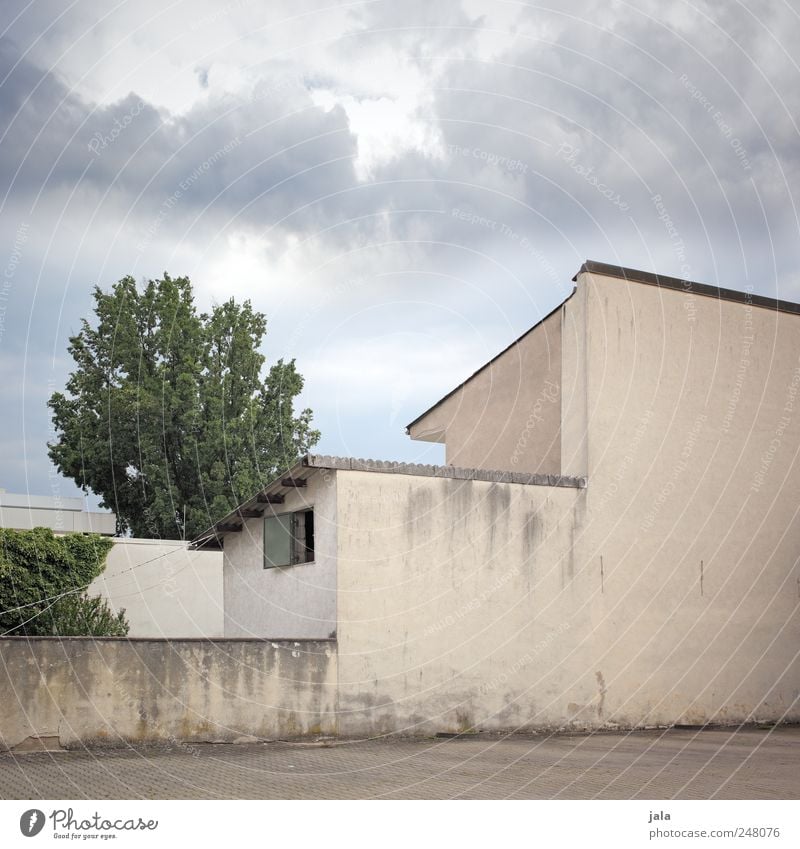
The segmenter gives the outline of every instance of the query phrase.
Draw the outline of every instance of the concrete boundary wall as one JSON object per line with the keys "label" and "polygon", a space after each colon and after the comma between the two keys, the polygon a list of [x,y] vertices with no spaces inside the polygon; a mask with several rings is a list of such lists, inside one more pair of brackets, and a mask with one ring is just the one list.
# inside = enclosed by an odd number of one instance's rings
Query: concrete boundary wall
{"label": "concrete boundary wall", "polygon": [[0,750],[52,749],[154,742],[176,744],[270,740],[337,732],[336,706],[337,658],[335,642],[323,640],[183,640],[104,638],[0,638]]}

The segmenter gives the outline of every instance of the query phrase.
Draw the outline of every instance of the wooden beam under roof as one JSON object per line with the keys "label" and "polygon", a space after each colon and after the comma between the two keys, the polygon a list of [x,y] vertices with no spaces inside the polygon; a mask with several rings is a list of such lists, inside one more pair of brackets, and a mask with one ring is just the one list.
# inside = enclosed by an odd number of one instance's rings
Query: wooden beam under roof
{"label": "wooden beam under roof", "polygon": [[263,510],[246,508],[242,508],[237,510],[237,514],[243,519],[254,518],[259,518],[263,516]]}
{"label": "wooden beam under roof", "polygon": [[257,500],[259,503],[274,504],[280,504],[284,503],[284,497],[279,494],[269,494],[261,493],[257,496]]}
{"label": "wooden beam under roof", "polygon": [[288,488],[299,488],[307,486],[307,481],[304,479],[288,477],[281,480],[281,485]]}
{"label": "wooden beam under roof", "polygon": [[232,532],[239,532],[242,530],[242,526],[229,523],[220,523],[215,526],[216,531],[225,533]]}

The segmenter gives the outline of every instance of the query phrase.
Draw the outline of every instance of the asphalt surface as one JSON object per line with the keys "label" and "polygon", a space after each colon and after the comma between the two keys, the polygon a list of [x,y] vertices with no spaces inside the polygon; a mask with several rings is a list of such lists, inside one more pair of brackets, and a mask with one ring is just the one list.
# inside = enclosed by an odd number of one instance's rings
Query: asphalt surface
{"label": "asphalt surface", "polygon": [[541,736],[486,736],[452,739],[348,741],[230,745],[198,744],[124,749],[0,755],[0,799],[267,799],[272,798],[351,799],[382,798],[439,799],[454,798],[485,799],[795,799],[800,797],[800,726],[775,729],[726,729]]}

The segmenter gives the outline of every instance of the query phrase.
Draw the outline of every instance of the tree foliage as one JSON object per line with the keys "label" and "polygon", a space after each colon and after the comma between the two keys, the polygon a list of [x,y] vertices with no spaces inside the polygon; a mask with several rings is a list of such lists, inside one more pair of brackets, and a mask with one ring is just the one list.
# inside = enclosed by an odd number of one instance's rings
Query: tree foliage
{"label": "tree foliage", "polygon": [[51,609],[43,617],[44,621],[51,623],[53,635],[68,636],[126,636],[130,627],[125,618],[125,610],[114,613],[105,600],[100,596],[92,597],[84,593],[72,593],[57,600]]}
{"label": "tree foliage", "polygon": [[48,447],[50,456],[62,473],[101,496],[103,506],[116,511],[120,533],[129,530],[140,537],[192,538],[244,500],[278,472],[289,467],[319,440],[319,433],[311,428],[311,410],[294,413],[294,400],[304,385],[293,361],[279,360],[263,374],[265,359],[259,350],[266,332],[266,318],[247,301],[239,305],[232,299],[198,315],[189,278],[164,278],[149,281],[140,289],[131,277],[124,277],[107,292],[94,288],[95,324],[83,319],[80,332],[70,339],[69,352],[77,365],[66,384],[66,393],[55,392],[49,402],[58,439]]}
{"label": "tree foliage", "polygon": [[88,596],[84,589],[104,570],[106,557],[112,546],[111,539],[94,534],[68,534],[58,537],[48,528],[35,528],[31,530],[0,529],[0,634],[23,635],[125,635],[128,629],[123,610],[114,614],[102,598]]}

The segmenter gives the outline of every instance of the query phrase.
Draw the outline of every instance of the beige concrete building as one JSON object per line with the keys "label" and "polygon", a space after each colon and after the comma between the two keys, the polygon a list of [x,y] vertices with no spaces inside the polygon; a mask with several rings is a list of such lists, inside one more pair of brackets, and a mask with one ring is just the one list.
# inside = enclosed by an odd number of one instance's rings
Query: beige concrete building
{"label": "beige concrete building", "polygon": [[[194,556],[223,556],[224,623],[204,601],[205,628],[222,628],[225,639],[151,640],[1,640],[0,655],[9,697],[0,710],[0,748],[139,740],[212,741],[327,734],[363,736],[524,729],[630,727],[800,721],[800,536],[796,519],[800,506],[800,305],[594,263],[584,264],[572,295],[534,328],[408,426],[411,437],[445,442],[448,463],[436,467],[309,455],[193,542]],[[144,545],[130,563],[111,571],[106,580],[122,582],[154,565]],[[212,597],[184,549],[182,571],[199,593]],[[167,594],[152,603],[159,617],[177,609]]]}
{"label": "beige concrete building", "polygon": [[800,720],[800,534],[796,521],[800,503],[800,305],[591,262],[578,272],[575,291],[559,308],[408,426],[411,437],[446,443],[447,465],[430,467],[310,456],[195,541],[195,545],[224,547],[225,636],[337,640],[337,730],[347,735],[557,727],[632,726]]}

